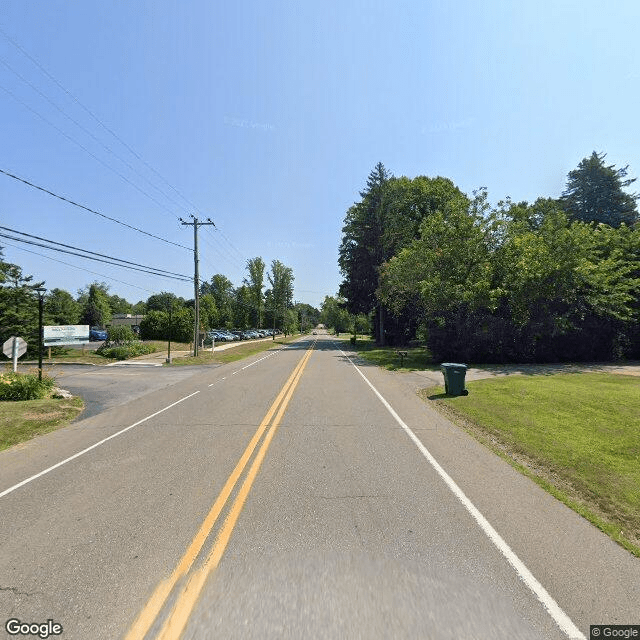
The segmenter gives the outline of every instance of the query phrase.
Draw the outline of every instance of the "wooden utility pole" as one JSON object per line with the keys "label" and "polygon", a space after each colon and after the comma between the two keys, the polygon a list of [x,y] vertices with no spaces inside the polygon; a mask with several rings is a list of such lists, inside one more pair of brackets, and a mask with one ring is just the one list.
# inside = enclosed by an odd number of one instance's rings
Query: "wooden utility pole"
{"label": "wooden utility pole", "polygon": [[206,222],[201,222],[192,214],[193,222],[186,222],[180,218],[180,222],[184,225],[189,226],[193,226],[194,230],[194,309],[195,313],[194,332],[194,358],[198,355],[199,321],[199,265],[198,242],[198,226],[215,226],[214,222],[209,217]]}

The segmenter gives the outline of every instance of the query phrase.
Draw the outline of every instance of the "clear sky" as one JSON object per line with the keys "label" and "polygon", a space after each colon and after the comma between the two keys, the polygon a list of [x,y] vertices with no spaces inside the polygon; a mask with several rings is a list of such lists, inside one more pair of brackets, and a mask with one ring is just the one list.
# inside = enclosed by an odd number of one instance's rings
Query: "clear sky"
{"label": "clear sky", "polygon": [[[508,196],[517,201],[560,196],[569,171],[594,150],[607,153],[607,161],[640,176],[640,2],[636,0],[504,0],[464,1],[287,0],[216,2],[209,0],[155,0],[79,2],[64,0],[0,0],[0,168],[114,218],[192,248],[193,231],[177,222],[190,214],[213,219],[219,231],[200,229],[201,278],[222,272],[239,286],[247,258],[279,259],[295,272],[295,299],[318,307],[324,296],[336,294],[340,279],[337,260],[343,218],[378,160],[396,176],[446,176],[466,192],[485,185],[493,202]],[[71,206],[0,174],[0,224],[45,238],[189,276],[193,274],[193,253],[148,237]],[[110,291],[134,302],[162,290],[193,298],[193,286],[29,247],[33,251],[96,272],[89,273],[16,248],[1,240],[6,260],[22,265],[24,272],[73,293],[95,280],[108,282]],[[85,107],[116,135],[116,139],[85,111]],[[36,60],[68,93],[22,53]]]}

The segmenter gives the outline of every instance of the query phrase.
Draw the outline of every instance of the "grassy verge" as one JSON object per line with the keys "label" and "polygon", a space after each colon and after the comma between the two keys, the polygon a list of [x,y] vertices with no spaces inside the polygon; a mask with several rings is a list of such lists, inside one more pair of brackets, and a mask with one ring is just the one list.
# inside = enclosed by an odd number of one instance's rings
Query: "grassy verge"
{"label": "grassy verge", "polygon": [[21,442],[28,440],[37,435],[51,431],[66,425],[79,415],[84,406],[82,399],[77,397],[70,399],[63,399],[47,398],[38,400],[18,401],[6,401],[0,402],[0,451]]}
{"label": "grassy verge", "polygon": [[[430,353],[425,347],[377,347],[372,339],[361,340],[359,336],[354,349],[359,357],[371,363],[389,370],[398,371],[433,370],[439,370],[439,364],[434,363]],[[408,354],[401,358],[398,354],[399,350]]]}
{"label": "grassy verge", "polygon": [[281,346],[289,343],[299,338],[299,334],[285,338],[281,337],[271,340],[267,340],[255,343],[241,344],[232,348],[211,352],[210,347],[200,351],[197,357],[190,356],[178,357],[172,359],[172,365],[166,366],[204,364],[224,364],[243,359],[247,357],[261,353],[276,346]]}
{"label": "grassy verge", "polygon": [[449,397],[441,389],[427,388],[421,392],[455,422],[545,489],[587,519],[634,555],[640,557],[640,429],[637,422],[640,411],[639,381],[637,377],[597,373],[576,373],[533,376],[513,376],[468,382],[469,396]]}

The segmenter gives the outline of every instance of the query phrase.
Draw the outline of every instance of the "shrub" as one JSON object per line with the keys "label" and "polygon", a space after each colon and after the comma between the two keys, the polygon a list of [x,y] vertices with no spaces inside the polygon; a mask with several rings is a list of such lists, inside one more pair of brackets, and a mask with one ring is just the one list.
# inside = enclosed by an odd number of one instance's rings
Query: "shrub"
{"label": "shrub", "polygon": [[126,344],[115,346],[109,346],[103,345],[95,352],[106,358],[111,358],[119,360],[123,360],[137,356],[155,352],[156,348],[152,345],[146,344],[139,341],[133,341]]}
{"label": "shrub", "polygon": [[47,397],[50,393],[54,386],[54,379],[44,375],[40,381],[37,374],[25,374],[19,373],[7,372],[0,375],[0,401],[15,401],[39,399]]}
{"label": "shrub", "polygon": [[137,340],[137,337],[130,326],[125,325],[109,327],[108,332],[108,341],[109,345],[123,345]]}

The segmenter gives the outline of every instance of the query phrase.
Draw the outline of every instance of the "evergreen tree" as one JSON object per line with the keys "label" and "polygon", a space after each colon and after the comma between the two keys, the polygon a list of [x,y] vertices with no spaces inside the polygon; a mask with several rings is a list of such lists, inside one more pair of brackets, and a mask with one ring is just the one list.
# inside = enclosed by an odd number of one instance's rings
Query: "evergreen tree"
{"label": "evergreen tree", "polygon": [[639,220],[636,202],[638,195],[626,193],[623,189],[635,182],[636,178],[626,178],[628,166],[618,169],[611,165],[604,165],[606,154],[594,152],[590,156],[582,160],[576,169],[568,174],[567,186],[562,195],[561,201],[570,218],[577,221],[603,223],[613,227],[619,227],[623,222],[629,227]]}
{"label": "evergreen tree", "polygon": [[74,299],[70,293],[62,289],[56,288],[45,296],[44,309],[45,324],[57,326],[60,325],[76,325],[79,320],[81,312],[80,306]]}
{"label": "evergreen tree", "polygon": [[344,278],[340,286],[340,295],[346,299],[349,312],[356,314],[369,312],[376,308],[376,339],[379,344],[384,344],[384,309],[377,304],[375,293],[378,286],[378,269],[385,260],[384,249],[385,209],[384,203],[386,188],[391,176],[380,161],[369,175],[365,191],[359,192],[362,200],[350,207],[345,218],[343,229],[343,237],[339,251],[339,266]]}

